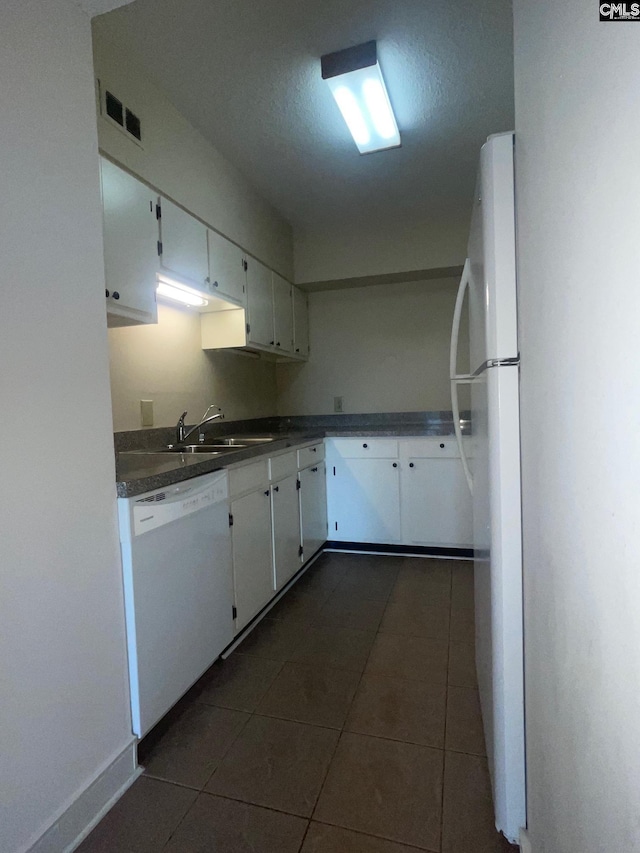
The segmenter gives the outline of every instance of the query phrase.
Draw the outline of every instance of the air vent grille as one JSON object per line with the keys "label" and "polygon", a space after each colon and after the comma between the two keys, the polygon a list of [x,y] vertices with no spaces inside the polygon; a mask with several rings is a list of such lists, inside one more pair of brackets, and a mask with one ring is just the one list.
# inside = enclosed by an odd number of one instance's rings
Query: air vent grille
{"label": "air vent grille", "polygon": [[101,115],[123,132],[126,136],[140,146],[142,142],[142,134],[141,119],[119,98],[110,90],[102,86],[98,79],[98,89],[100,104],[100,111]]}
{"label": "air vent grille", "polygon": [[106,111],[107,115],[119,125],[124,127],[124,108],[122,102],[111,93],[107,91],[106,94],[105,101]]}
{"label": "air vent grille", "polygon": [[140,120],[132,111],[127,108],[126,111],[126,122],[125,124],[126,130],[138,140],[141,141],[141,125]]}
{"label": "air vent grille", "polygon": [[157,493],[159,494],[149,496],[145,498],[136,500],[136,503],[142,504],[143,503],[152,503],[166,500],[166,493]]}

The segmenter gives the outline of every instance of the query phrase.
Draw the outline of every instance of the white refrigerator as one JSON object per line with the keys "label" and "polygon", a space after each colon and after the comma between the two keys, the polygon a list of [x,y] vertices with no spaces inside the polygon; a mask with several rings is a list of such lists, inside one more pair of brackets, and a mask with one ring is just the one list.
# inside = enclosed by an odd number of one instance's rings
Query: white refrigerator
{"label": "white refrigerator", "polygon": [[[493,790],[496,826],[511,841],[518,843],[521,828],[526,826],[525,751],[520,453],[519,405],[519,357],[517,326],[513,132],[490,137],[481,150],[480,166],[475,195],[467,258],[456,303],[451,346],[451,382],[454,419],[463,464],[473,496],[476,645],[476,663],[487,750]],[[461,375],[457,370],[457,353],[460,324],[464,306],[468,304],[470,371]],[[471,438],[460,436],[458,391],[461,385],[470,386],[471,414]]]}

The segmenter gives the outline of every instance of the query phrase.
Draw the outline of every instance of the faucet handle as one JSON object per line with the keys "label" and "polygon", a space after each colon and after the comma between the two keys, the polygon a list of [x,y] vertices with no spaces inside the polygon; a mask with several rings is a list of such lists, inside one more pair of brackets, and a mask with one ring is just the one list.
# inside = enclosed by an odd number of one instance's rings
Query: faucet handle
{"label": "faucet handle", "polygon": [[221,407],[217,406],[217,405],[213,403],[208,406],[208,407],[203,415],[201,419],[201,422],[205,421],[209,415],[209,414],[212,409],[216,409],[217,411],[222,412],[222,411]]}
{"label": "faucet handle", "polygon": [[184,421],[188,411],[184,411],[178,420],[176,427],[176,439],[177,443],[183,443],[185,436],[185,425]]}

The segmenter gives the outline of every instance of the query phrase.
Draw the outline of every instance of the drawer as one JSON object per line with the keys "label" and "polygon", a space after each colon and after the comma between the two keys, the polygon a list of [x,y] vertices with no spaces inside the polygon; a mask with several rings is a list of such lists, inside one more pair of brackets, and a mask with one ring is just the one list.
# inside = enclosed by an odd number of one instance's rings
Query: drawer
{"label": "drawer", "polygon": [[259,489],[268,483],[268,468],[267,459],[241,466],[229,468],[229,491],[231,497],[247,492]]}
{"label": "drawer", "polygon": [[379,438],[364,437],[360,438],[343,438],[333,439],[333,448],[338,455],[344,458],[389,458],[394,459],[398,457],[398,440],[391,438]]}
{"label": "drawer", "polygon": [[302,448],[297,451],[298,463],[298,468],[302,469],[319,462],[323,460],[325,455],[324,450],[324,442],[321,442],[312,446]]}
{"label": "drawer", "polygon": [[297,460],[296,451],[292,450],[277,456],[271,457],[269,461],[269,472],[271,481],[276,481],[297,473]]}
{"label": "drawer", "polygon": [[459,458],[460,454],[457,442],[455,436],[433,436],[408,440],[402,443],[402,455],[406,458]]}

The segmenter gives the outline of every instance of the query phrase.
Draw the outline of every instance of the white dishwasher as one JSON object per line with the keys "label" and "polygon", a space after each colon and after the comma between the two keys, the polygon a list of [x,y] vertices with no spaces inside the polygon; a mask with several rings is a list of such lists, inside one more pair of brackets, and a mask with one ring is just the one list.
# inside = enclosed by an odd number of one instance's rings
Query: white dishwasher
{"label": "white dishwasher", "polygon": [[206,475],[130,498],[118,498],[118,506],[123,572],[133,731],[139,737],[144,736],[206,670],[233,639],[233,591],[227,472]]}

